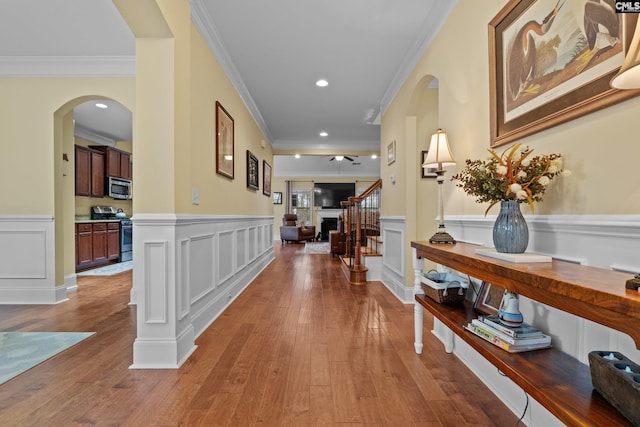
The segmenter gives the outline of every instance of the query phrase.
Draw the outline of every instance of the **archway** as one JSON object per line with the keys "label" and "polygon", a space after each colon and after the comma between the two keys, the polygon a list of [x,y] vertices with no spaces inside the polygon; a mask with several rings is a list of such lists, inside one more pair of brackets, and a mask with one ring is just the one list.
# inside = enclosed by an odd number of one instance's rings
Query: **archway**
{"label": "archway", "polygon": [[[87,95],[71,99],[54,112],[54,211],[55,220],[54,224],[55,236],[55,284],[64,283],[63,290],[56,293],[58,301],[65,299],[67,291],[72,291],[77,288],[76,271],[75,215],[90,215],[89,208],[92,204],[96,204],[103,199],[89,199],[78,203],[75,193],[75,154],[76,134],[74,120],[74,109],[84,103],[101,100],[107,100],[112,101],[124,107],[131,113],[132,109],[120,101],[107,96],[95,95]],[[96,145],[108,145],[109,137],[96,133],[94,138],[89,134],[84,135],[85,145],[92,143]],[[126,146],[127,151],[132,152],[132,142],[119,143]],[[78,207],[84,211],[78,213]],[[114,139],[113,146],[118,143]]]}

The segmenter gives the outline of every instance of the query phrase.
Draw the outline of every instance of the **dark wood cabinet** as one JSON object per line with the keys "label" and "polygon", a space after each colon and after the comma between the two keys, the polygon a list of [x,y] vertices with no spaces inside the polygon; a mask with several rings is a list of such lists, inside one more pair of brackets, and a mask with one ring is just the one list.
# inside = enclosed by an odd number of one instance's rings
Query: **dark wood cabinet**
{"label": "dark wood cabinet", "polygon": [[114,148],[106,146],[90,146],[91,149],[99,151],[105,156],[104,160],[105,164],[105,176],[122,178],[131,180],[131,168],[130,153]]}
{"label": "dark wood cabinet", "polygon": [[75,145],[75,193],[77,196],[100,197],[104,197],[104,154],[86,147]]}
{"label": "dark wood cabinet", "polygon": [[117,260],[120,256],[120,227],[119,223],[107,223],[107,260]]}
{"label": "dark wood cabinet", "polygon": [[94,222],[92,223],[80,223],[76,224],[76,270],[102,265],[120,258],[120,222]]}
{"label": "dark wood cabinet", "polygon": [[86,224],[76,224],[76,257],[77,259],[76,268],[81,269],[92,265],[93,261],[92,224],[88,223]]}
{"label": "dark wood cabinet", "polygon": [[92,242],[93,246],[93,259],[94,263],[102,263],[107,261],[107,223],[94,223],[93,226]]}

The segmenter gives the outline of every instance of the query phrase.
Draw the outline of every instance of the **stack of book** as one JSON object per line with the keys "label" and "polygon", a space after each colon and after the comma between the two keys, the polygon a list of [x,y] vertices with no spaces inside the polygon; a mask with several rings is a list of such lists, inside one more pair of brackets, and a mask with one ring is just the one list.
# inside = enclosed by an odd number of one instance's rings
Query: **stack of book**
{"label": "stack of book", "polygon": [[516,327],[509,327],[501,324],[497,315],[490,315],[488,316],[480,316],[464,327],[465,329],[501,348],[511,353],[528,351],[547,348],[551,347],[551,337],[545,334],[531,325],[524,323]]}

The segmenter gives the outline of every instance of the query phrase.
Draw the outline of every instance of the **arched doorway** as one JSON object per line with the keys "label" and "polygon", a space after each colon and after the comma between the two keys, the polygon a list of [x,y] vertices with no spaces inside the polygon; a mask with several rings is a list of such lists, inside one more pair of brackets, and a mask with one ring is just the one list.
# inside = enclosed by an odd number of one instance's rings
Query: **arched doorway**
{"label": "arched doorway", "polygon": [[[94,94],[75,98],[62,105],[54,114],[54,179],[55,251],[56,255],[55,264],[55,284],[64,283],[64,289],[55,293],[58,301],[65,299],[67,291],[72,291],[77,288],[76,273],[76,217],[89,217],[91,206],[96,205],[114,204],[125,211],[129,216],[133,213],[130,200],[113,203],[113,199],[105,198],[75,196],[75,145],[86,146],[92,145],[101,146],[109,146],[133,153],[131,121],[131,109],[118,101],[104,96]],[[124,122],[124,127],[129,127],[128,132],[121,129],[108,132],[109,126],[114,120]],[[117,110],[99,115],[100,111],[92,112],[92,108],[99,110]],[[76,113],[82,116],[79,124],[75,119]],[[123,134],[129,141],[121,141]],[[122,129],[122,124],[117,125]]]}

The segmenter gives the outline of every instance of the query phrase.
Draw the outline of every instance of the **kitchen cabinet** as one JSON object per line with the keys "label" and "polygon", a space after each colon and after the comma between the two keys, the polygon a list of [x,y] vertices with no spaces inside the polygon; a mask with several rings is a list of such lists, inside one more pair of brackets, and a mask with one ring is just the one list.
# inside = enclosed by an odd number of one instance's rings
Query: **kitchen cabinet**
{"label": "kitchen cabinet", "polygon": [[93,226],[92,238],[93,252],[93,259],[94,263],[103,263],[107,261],[107,223],[94,223]]}
{"label": "kitchen cabinet", "polygon": [[116,177],[130,180],[132,176],[131,171],[132,170],[131,166],[130,153],[121,150],[106,146],[90,146],[91,149],[99,151],[104,154],[105,176]]}
{"label": "kitchen cabinet", "polygon": [[120,222],[89,222],[89,223],[76,223],[76,270],[79,270],[108,263],[110,261],[118,260],[120,256]]}
{"label": "kitchen cabinet", "polygon": [[107,223],[107,260],[117,260],[120,256],[120,223]]}
{"label": "kitchen cabinet", "polygon": [[75,193],[77,196],[100,197],[104,197],[104,168],[105,162],[103,153],[86,147],[75,145]]}
{"label": "kitchen cabinet", "polygon": [[82,269],[91,266],[93,262],[92,224],[88,223],[76,224],[76,269]]}

